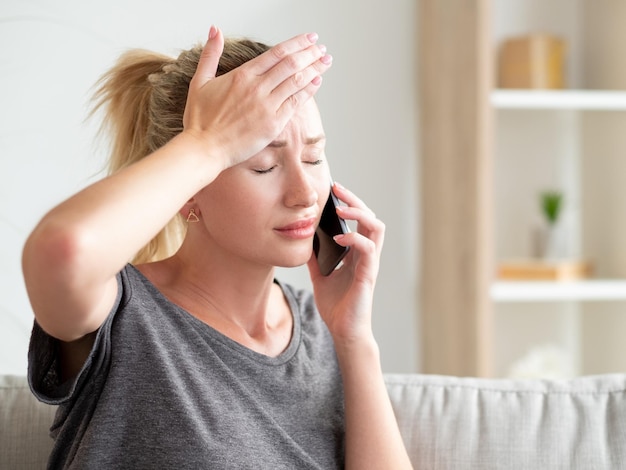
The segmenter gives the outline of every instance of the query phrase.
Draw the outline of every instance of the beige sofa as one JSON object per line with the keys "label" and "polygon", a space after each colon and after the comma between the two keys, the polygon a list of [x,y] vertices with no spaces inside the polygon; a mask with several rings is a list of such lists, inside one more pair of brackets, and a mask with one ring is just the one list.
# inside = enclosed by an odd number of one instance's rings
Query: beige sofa
{"label": "beige sofa", "polygon": [[[459,378],[427,375],[386,375],[387,386],[409,452],[416,469],[569,469],[626,469],[626,374],[583,377],[565,381],[516,380]],[[45,469],[46,457],[52,443],[47,433],[55,408],[37,402],[30,393],[25,377],[0,376],[0,470]]]}

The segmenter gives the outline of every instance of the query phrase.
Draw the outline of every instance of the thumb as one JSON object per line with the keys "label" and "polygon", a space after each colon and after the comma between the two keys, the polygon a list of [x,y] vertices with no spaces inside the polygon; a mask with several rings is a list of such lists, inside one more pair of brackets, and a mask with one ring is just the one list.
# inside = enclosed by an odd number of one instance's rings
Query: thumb
{"label": "thumb", "polygon": [[207,82],[215,77],[219,61],[223,51],[224,43],[224,37],[222,31],[218,28],[214,26],[211,26],[209,33],[208,39],[202,51],[195,74],[192,80],[194,87],[200,88]]}

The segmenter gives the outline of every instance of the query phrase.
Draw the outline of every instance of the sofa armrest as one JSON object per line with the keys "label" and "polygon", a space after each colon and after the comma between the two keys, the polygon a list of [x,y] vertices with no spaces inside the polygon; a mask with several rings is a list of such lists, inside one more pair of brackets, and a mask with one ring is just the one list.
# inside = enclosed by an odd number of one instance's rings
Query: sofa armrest
{"label": "sofa armrest", "polygon": [[53,444],[53,440],[49,435],[49,429],[52,424],[56,407],[41,403],[32,395],[25,376],[0,375],[0,469],[44,469]]}

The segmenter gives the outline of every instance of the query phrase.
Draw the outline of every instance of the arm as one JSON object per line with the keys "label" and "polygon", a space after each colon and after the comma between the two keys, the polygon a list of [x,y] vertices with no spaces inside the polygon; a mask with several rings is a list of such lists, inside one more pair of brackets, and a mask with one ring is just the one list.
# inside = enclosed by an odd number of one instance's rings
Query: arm
{"label": "arm", "polygon": [[395,417],[383,378],[377,346],[373,340],[359,345],[354,344],[338,353],[342,374],[345,393],[346,431],[346,469],[412,469]]}
{"label": "arm", "polygon": [[193,195],[216,178],[222,170],[238,163],[259,151],[281,131],[301,101],[305,101],[317,91],[321,82],[320,75],[329,68],[330,63],[322,48],[315,45],[316,35],[301,35],[285,42],[227,74],[215,79],[215,71],[223,49],[224,39],[219,30],[212,27],[195,75],[190,83],[183,132],[160,149],[131,166],[90,186],[51,210],[36,227],[26,242],[23,253],[23,272],[29,296],[37,321],[49,334],[66,342],[74,342],[94,331],[101,325],[113,304],[117,290],[115,276],[128,260],[164,226]]}
{"label": "arm", "polygon": [[373,294],[384,236],[384,226],[366,205],[350,192],[336,184],[333,189],[336,195],[348,205],[337,208],[339,215],[346,220],[355,220],[358,224],[357,231],[339,237],[337,241],[340,245],[352,247],[342,266],[327,277],[321,275],[315,259],[311,258],[308,265],[314,286],[316,301],[321,314],[333,337],[344,384],[346,420],[346,469],[408,469],[412,469],[393,411],[384,381],[380,363],[379,350],[371,329],[371,321]]}
{"label": "arm", "polygon": [[117,292],[116,274],[141,246],[159,231],[192,194],[199,182],[187,183],[191,168],[202,168],[205,180],[219,173],[218,165],[205,157],[196,142],[181,134],[155,153],[115,175],[93,184],[53,209],[41,220],[29,237],[23,250],[23,271],[32,307],[39,324],[51,335],[65,341],[74,341],[98,328],[110,310]]}

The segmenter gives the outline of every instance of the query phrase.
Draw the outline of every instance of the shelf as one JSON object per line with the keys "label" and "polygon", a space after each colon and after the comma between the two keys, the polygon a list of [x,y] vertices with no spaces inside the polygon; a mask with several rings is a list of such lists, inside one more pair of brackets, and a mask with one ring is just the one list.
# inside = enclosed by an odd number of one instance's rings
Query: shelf
{"label": "shelf", "polygon": [[492,91],[491,98],[491,104],[497,109],[552,109],[557,110],[561,109],[582,110],[626,110],[626,91],[556,90],[508,90],[501,89]]}
{"label": "shelf", "polygon": [[556,282],[544,281],[497,281],[491,286],[490,296],[494,302],[536,302],[569,301],[607,301],[626,300],[626,280],[586,280],[584,281],[560,281]]}

